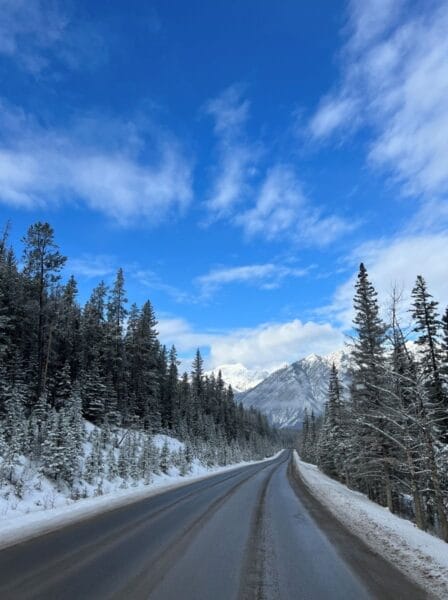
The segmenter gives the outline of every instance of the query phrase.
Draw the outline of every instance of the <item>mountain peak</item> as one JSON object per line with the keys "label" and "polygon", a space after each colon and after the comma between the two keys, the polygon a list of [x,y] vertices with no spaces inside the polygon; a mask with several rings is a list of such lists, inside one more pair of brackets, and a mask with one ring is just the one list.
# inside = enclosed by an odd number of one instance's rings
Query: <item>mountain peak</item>
{"label": "mountain peak", "polygon": [[233,390],[238,393],[243,393],[253,388],[269,376],[270,372],[262,369],[249,369],[241,363],[235,363],[231,364],[224,364],[219,366],[206,373],[209,374],[214,373],[216,376],[220,370],[225,383],[232,386]]}
{"label": "mountain peak", "polygon": [[348,383],[348,355],[342,351],[338,351],[325,356],[321,356],[313,353],[306,357],[272,373],[257,385],[241,394],[239,398],[246,407],[253,406],[268,416],[270,422],[280,427],[297,427],[301,425],[305,409],[316,414],[320,414],[327,399],[328,386],[331,367],[334,362],[338,368],[342,384]]}

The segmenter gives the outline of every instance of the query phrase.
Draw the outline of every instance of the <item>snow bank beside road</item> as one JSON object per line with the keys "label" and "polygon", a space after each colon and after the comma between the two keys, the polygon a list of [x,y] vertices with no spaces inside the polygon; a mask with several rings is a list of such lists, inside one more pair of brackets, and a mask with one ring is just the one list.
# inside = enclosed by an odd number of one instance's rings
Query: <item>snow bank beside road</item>
{"label": "snow bank beside road", "polygon": [[[262,460],[246,462],[209,469],[204,466],[198,461],[193,462],[190,475],[180,476],[177,469],[172,468],[168,475],[155,475],[151,483],[146,485],[140,484],[132,489],[118,490],[96,497],[79,500],[71,504],[47,510],[14,516],[0,520],[0,549],[50,532],[62,527],[93,516],[164,492],[179,487],[207,478],[220,473],[234,470],[241,467],[273,460],[279,456],[282,450],[275,455]],[[155,436],[161,438],[155,442],[163,443],[166,436]]]}
{"label": "snow bank beside road", "polygon": [[410,578],[422,586],[431,597],[446,600],[448,596],[448,544],[437,538],[420,530],[411,522],[392,514],[386,509],[372,502],[363,494],[351,490],[321,473],[316,466],[301,461],[294,451],[294,463],[301,477],[313,495],[332,512],[334,516],[371,548],[395,565]]}

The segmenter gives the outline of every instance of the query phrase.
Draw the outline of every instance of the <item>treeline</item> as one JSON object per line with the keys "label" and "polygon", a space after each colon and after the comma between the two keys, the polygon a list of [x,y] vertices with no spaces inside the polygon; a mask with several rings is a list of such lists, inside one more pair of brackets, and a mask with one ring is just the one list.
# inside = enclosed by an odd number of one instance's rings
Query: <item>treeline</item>
{"label": "treeline", "polygon": [[399,296],[395,290],[392,296],[388,323],[381,318],[375,289],[370,282],[365,267],[361,264],[357,280],[354,301],[353,339],[350,345],[351,359],[350,385],[348,390],[342,389],[337,369],[333,366],[330,379],[328,399],[323,416],[317,419],[312,415],[306,417],[299,441],[299,449],[303,460],[315,463],[328,475],[361,492],[393,512],[414,520],[420,529],[433,531],[448,542],[448,308],[440,319],[437,303],[430,294],[424,279],[419,275],[412,292],[411,325],[406,334],[399,320]]}
{"label": "treeline", "polygon": [[[0,242],[0,452],[4,474],[12,478],[14,462],[18,456],[25,454],[41,463],[47,476],[72,481],[76,454],[81,452],[85,432],[81,422],[86,420],[108,432],[124,429],[142,433],[141,440],[162,432],[188,442],[188,462],[195,456],[223,464],[240,459],[257,458],[269,455],[278,444],[277,434],[268,424],[266,418],[254,410],[246,410],[235,402],[231,388],[225,385],[220,375],[205,376],[202,358],[198,349],[190,374],[180,374],[176,348],[167,349],[158,339],[157,324],[151,303],[128,306],[123,272],[120,268],[110,290],[103,282],[96,286],[84,306],[78,302],[76,281],[73,276],[64,282],[62,276],[66,260],[55,242],[53,230],[48,223],[38,222],[30,227],[23,241],[23,252],[19,258],[8,244],[8,230]],[[147,447],[148,456],[154,454],[152,447],[142,442],[139,447]],[[144,459],[139,457],[140,467],[144,470]],[[133,438],[129,434],[123,447]],[[119,433],[111,437],[120,441]]]}

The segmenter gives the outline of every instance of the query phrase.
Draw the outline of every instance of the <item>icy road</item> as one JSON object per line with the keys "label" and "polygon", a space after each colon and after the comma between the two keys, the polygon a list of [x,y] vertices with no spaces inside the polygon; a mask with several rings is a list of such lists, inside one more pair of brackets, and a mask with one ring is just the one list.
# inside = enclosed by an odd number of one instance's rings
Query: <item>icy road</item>
{"label": "icy road", "polygon": [[380,557],[374,554],[343,528],[309,494],[292,470],[289,453],[285,452],[274,460],[245,467],[154,496],[0,551],[0,599],[64,600],[111,599],[198,600],[296,600],[362,600],[366,598],[418,600],[425,597],[424,593]]}

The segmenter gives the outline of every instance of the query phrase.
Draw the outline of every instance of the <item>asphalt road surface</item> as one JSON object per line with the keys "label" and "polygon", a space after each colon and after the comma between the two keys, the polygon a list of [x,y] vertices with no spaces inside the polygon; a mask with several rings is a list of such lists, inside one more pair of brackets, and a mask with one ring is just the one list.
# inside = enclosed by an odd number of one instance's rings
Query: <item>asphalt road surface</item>
{"label": "asphalt road surface", "polygon": [[309,494],[292,470],[289,451],[275,460],[234,470],[114,510],[23,543],[5,549],[0,552],[0,599],[67,600],[137,599],[172,600],[363,600],[368,598],[418,600],[426,597],[421,590],[345,530]]}

